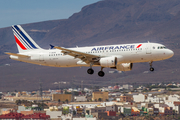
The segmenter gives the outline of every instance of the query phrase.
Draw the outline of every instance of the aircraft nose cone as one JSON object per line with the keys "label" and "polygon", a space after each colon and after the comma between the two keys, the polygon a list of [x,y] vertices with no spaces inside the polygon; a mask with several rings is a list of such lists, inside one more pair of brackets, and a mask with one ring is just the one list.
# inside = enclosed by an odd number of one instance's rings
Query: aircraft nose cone
{"label": "aircraft nose cone", "polygon": [[174,52],[171,50],[168,51],[168,56],[171,57],[174,55]]}

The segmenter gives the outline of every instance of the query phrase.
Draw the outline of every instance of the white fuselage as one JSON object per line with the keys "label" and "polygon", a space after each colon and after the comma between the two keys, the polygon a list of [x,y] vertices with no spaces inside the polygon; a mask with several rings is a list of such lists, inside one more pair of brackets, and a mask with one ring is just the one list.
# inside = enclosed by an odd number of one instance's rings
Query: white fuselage
{"label": "white fuselage", "polygon": [[[70,48],[68,49],[73,50],[81,52],[98,56],[101,58],[103,57],[114,56],[119,58],[118,62],[121,63],[133,63],[144,62],[157,61],[167,59],[173,56],[174,52],[169,49],[165,48],[164,45],[156,43],[139,43],[135,44],[127,44],[99,46],[83,47],[74,48]],[[63,53],[58,49],[52,49],[46,50],[42,49],[38,49],[36,50],[30,50],[26,52],[21,53],[21,54],[31,56],[28,58],[24,58],[16,56],[11,55],[10,58],[16,60],[29,63],[42,65],[46,66],[61,67],[70,67],[85,66],[89,66],[89,64],[87,64],[81,60],[81,59],[70,56]],[[99,65],[94,65],[97,66],[101,66]]]}

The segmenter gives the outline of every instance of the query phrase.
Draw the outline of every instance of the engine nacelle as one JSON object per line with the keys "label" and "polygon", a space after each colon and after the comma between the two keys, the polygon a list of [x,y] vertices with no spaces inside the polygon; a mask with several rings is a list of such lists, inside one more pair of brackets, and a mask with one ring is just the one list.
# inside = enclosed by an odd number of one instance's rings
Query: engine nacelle
{"label": "engine nacelle", "polygon": [[116,65],[116,58],[114,57],[104,57],[106,58],[101,58],[99,62],[100,62],[101,67],[115,67]]}
{"label": "engine nacelle", "polygon": [[119,71],[128,71],[132,70],[133,64],[134,63],[124,63],[116,65],[116,69]]}

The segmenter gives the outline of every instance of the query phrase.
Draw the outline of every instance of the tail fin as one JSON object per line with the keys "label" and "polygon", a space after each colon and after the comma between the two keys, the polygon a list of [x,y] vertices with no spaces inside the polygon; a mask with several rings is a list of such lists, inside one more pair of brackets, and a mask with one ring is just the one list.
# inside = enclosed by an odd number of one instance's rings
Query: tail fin
{"label": "tail fin", "polygon": [[25,31],[20,25],[13,25],[12,28],[15,39],[18,49],[19,53],[25,52],[29,50],[40,49],[41,49],[34,41]]}

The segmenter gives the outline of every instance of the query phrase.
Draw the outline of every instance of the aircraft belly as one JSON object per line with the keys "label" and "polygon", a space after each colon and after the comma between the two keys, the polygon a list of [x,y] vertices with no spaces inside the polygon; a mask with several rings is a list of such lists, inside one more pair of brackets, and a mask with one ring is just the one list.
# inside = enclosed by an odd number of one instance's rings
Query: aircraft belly
{"label": "aircraft belly", "polygon": [[73,57],[67,56],[62,56],[60,57],[52,57],[47,60],[46,59],[46,64],[49,65],[51,65],[57,67],[69,67],[76,66],[76,64],[78,60],[74,59]]}

